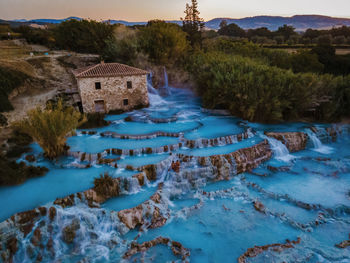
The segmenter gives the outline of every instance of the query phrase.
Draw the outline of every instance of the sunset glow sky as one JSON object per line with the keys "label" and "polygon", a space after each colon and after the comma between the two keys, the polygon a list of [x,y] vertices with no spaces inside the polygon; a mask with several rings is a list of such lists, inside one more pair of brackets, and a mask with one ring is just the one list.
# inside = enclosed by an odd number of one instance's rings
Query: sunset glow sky
{"label": "sunset glow sky", "polygon": [[[65,18],[71,16],[76,16],[84,18],[89,18],[97,20],[106,19],[119,19],[131,21],[145,21],[157,18],[157,19],[178,20],[183,14],[184,6],[190,0],[0,0],[0,19],[27,19],[50,18]],[[239,18],[248,16],[263,15],[274,15],[289,16],[297,14],[317,14],[341,17],[350,17],[350,0],[260,0],[246,0],[242,1],[232,0],[199,0],[199,7],[202,17],[206,20],[218,17],[226,17]]]}

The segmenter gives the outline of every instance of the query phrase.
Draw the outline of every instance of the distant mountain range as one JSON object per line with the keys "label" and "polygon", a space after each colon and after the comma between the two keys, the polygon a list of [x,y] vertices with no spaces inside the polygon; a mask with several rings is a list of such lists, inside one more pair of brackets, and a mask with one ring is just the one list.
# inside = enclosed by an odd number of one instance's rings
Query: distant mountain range
{"label": "distant mountain range", "polygon": [[[296,15],[291,17],[273,16],[257,16],[238,19],[228,18],[216,18],[206,22],[205,24],[207,28],[217,30],[222,20],[226,20],[228,24],[235,23],[245,29],[252,29],[262,27],[266,27],[271,30],[276,30],[285,24],[295,27],[297,31],[303,31],[309,28],[318,29],[327,29],[339,26],[350,26],[350,18],[340,18],[317,15]],[[16,24],[24,23],[27,24],[57,24],[72,19],[80,20],[83,18],[75,17],[71,17],[64,19],[40,19],[26,20],[24,19],[8,21],[8,22]],[[105,22],[109,22],[112,24],[123,24],[128,26],[141,25],[147,24],[147,22],[130,22],[122,20],[105,20]],[[166,21],[172,23],[181,24],[181,20]]]}
{"label": "distant mountain range", "polygon": [[220,24],[222,20],[226,20],[228,24],[235,23],[239,26],[244,29],[252,29],[256,28],[265,27],[271,30],[277,30],[281,26],[285,24],[293,26],[298,31],[304,31],[309,28],[318,29],[327,29],[338,26],[350,26],[350,18],[338,18],[326,16],[316,15],[296,15],[291,17],[271,16],[262,16],[248,17],[240,19],[222,18],[216,18],[205,23],[208,28],[218,29]]}

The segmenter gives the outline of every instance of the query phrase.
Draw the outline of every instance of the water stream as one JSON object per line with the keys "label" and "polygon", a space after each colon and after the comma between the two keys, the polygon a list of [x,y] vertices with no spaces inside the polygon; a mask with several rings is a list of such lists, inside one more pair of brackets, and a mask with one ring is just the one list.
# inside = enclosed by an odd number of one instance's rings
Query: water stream
{"label": "water stream", "polygon": [[[235,262],[248,248],[276,243],[285,243],[285,239],[296,240],[300,236],[301,242],[288,249],[275,250],[271,249],[251,258],[247,258],[247,262],[350,262],[350,248],[341,249],[334,246],[350,237],[350,138],[347,125],[343,127],[344,132],[333,142],[322,143],[318,135],[310,130],[311,123],[293,123],[274,125],[265,125],[247,122],[218,111],[209,111],[202,109],[200,100],[189,90],[170,88],[166,81],[167,96],[160,96],[157,90],[152,87],[150,77],[148,87],[151,106],[147,108],[120,115],[110,115],[105,118],[112,121],[111,125],[93,130],[94,134],[84,134],[78,130],[78,135],[67,139],[73,153],[80,152],[80,158],[66,157],[54,163],[43,158],[41,149],[34,143],[32,152],[37,158],[35,165],[47,166],[50,170],[46,176],[29,180],[22,185],[0,188],[0,221],[4,221],[14,214],[43,206],[57,208],[57,215],[52,222],[46,217],[36,222],[34,228],[40,227],[42,246],[34,246],[33,241],[33,231],[26,236],[18,233],[18,250],[13,257],[13,262],[34,262],[40,258],[42,262],[176,262],[182,262],[181,256],[174,255],[169,246],[159,245],[129,258],[122,258],[134,242],[141,243],[162,236],[178,242],[190,251],[189,262]],[[63,208],[53,204],[55,199],[93,188],[93,179],[106,171],[114,178],[131,178],[139,171],[127,169],[127,165],[137,168],[152,164],[161,164],[163,168],[159,173],[156,181],[147,181],[141,188],[130,184],[124,195],[110,199],[97,208],[89,207],[84,201],[76,200],[75,206]],[[210,166],[197,162],[198,158],[227,154],[262,143],[266,138],[273,152],[273,157],[251,171],[237,175],[235,167],[229,169],[230,177],[219,181],[213,180]],[[159,182],[165,182],[161,194],[163,202],[156,205],[160,212],[166,214],[168,218],[164,226],[152,229],[127,229],[118,216],[118,211],[135,207],[146,202],[156,193]],[[307,132],[309,139],[306,149],[291,154],[285,145],[275,139],[263,135],[265,131],[286,132]],[[118,167],[99,163],[91,158],[81,158],[81,151],[90,156],[101,154],[103,158],[116,160]],[[78,224],[72,244],[63,241],[63,228]],[[181,163],[181,173],[172,172],[170,163],[184,155],[194,157]],[[0,223],[0,241],[4,242],[5,233],[13,231],[7,224]],[[258,211],[253,205],[258,201],[264,205],[264,212]],[[318,130],[324,130],[331,125],[317,125]],[[133,119],[130,123],[123,120],[128,115]]]}

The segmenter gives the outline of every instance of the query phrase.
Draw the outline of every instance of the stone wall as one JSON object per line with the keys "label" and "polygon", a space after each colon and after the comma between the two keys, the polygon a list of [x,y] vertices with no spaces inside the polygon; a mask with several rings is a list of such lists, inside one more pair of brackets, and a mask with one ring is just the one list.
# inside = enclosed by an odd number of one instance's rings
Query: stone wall
{"label": "stone wall", "polygon": [[[131,76],[110,77],[92,78],[79,78],[77,79],[79,91],[83,106],[84,113],[91,113],[95,112],[95,101],[103,100],[105,105],[105,111],[107,112],[114,110],[122,110],[127,111],[131,110],[137,106],[145,106],[149,104],[147,85],[147,75],[135,75]],[[97,90],[95,88],[95,82],[101,82],[101,89]],[[127,81],[132,81],[132,89],[127,88]],[[128,106],[123,104],[123,99],[128,99]]]}

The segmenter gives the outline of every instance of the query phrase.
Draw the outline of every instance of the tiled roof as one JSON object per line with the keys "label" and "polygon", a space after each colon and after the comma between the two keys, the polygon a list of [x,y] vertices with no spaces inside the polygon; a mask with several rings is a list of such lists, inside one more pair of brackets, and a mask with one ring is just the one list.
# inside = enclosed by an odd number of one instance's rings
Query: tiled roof
{"label": "tiled roof", "polygon": [[127,65],[116,63],[103,63],[99,64],[74,70],[74,73],[75,77],[79,78],[100,77],[110,77],[119,76],[140,75],[144,75],[149,73],[149,72],[136,68]]}

